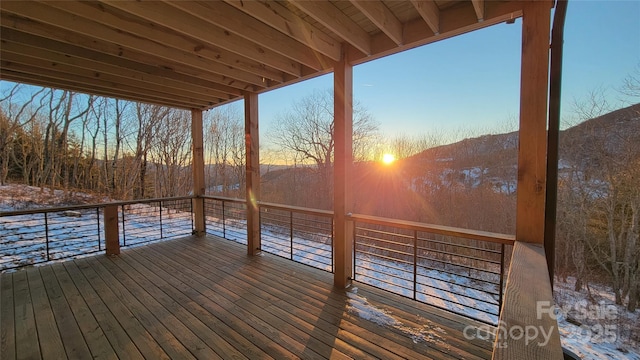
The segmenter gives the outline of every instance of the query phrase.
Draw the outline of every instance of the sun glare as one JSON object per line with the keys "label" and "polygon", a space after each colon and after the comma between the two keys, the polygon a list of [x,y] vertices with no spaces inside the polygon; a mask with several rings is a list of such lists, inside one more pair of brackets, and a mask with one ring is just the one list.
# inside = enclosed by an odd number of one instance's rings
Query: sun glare
{"label": "sun glare", "polygon": [[393,154],[385,153],[382,158],[382,162],[387,165],[389,165],[393,163],[396,160],[394,155]]}

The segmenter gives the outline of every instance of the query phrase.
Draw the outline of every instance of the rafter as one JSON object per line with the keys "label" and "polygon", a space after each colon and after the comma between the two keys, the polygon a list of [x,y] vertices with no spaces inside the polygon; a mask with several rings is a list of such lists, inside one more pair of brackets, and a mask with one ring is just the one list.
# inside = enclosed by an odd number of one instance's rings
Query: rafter
{"label": "rafter", "polygon": [[319,1],[290,0],[290,3],[323,25],[360,51],[366,55],[371,55],[371,40],[369,34],[365,31],[352,20],[332,4],[329,2]]}
{"label": "rafter", "polygon": [[2,67],[11,70],[28,74],[38,74],[45,70],[48,77],[67,81],[71,81],[89,86],[99,81],[104,88],[128,90],[133,93],[143,91],[162,101],[180,101],[185,103],[190,103],[213,104],[219,102],[219,99],[197,99],[172,92],[166,93],[157,88],[149,89],[142,84],[124,83],[120,78],[107,74],[95,72],[63,64],[54,63],[47,61],[9,53],[2,51]]}
{"label": "rafter", "polygon": [[[49,10],[50,14],[57,16],[58,22],[47,22],[52,25],[62,27],[70,31],[85,32],[89,29],[94,35],[102,40],[118,44],[128,44],[129,47],[166,60],[175,60],[204,72],[218,75],[219,83],[246,90],[248,84],[264,87],[263,77],[232,68],[217,62],[205,61],[192,49],[185,51],[171,47],[164,42],[161,35],[155,42],[145,41],[143,37],[129,31],[128,26],[132,21],[127,21],[116,25],[127,26],[114,28],[110,21],[114,18],[103,11],[104,16],[95,18],[95,11],[85,4],[78,4],[65,1],[49,1],[41,4],[54,8]],[[229,79],[235,79],[240,80],[234,83]],[[156,37],[160,34],[156,31]]]}
{"label": "rafter", "polygon": [[[144,39],[128,35],[118,30],[110,28],[46,5],[33,2],[5,2],[2,9],[17,15],[25,15],[30,14],[31,18],[66,31],[65,38],[70,33],[91,33],[94,38],[90,43],[96,44],[98,39],[104,42],[115,44],[118,49],[116,53],[121,53],[123,48],[138,52],[142,52],[149,56],[160,58],[164,61],[177,61],[198,70],[198,73],[212,81],[218,83],[224,87],[231,87],[241,90],[252,88],[249,84],[237,81],[232,77],[227,77],[207,70],[209,63],[200,58],[181,53],[162,44],[146,41]],[[50,2],[51,5],[59,5],[58,2]]]}
{"label": "rafter", "polygon": [[71,56],[32,47],[17,43],[4,42],[1,51],[3,60],[42,68],[47,70],[98,78],[107,81],[116,82],[143,89],[149,87],[155,90],[169,95],[175,93],[176,89],[180,89],[180,95],[208,102],[213,101],[218,102],[229,98],[227,94],[213,92],[197,91],[193,88],[179,82],[141,73],[134,71]]}
{"label": "rafter", "polygon": [[0,31],[5,41],[2,45],[3,49],[14,47],[18,44],[27,44],[46,53],[60,53],[66,58],[75,58],[79,60],[87,60],[95,64],[94,69],[107,69],[112,68],[119,72],[125,72],[128,76],[135,77],[134,72],[146,78],[152,78],[163,79],[176,89],[182,89],[187,88],[214,97],[218,97],[222,99],[230,99],[232,94],[217,90],[215,84],[198,77],[193,77],[162,68],[133,61],[120,57],[110,55],[43,37],[26,33],[3,26],[12,22],[3,15],[0,19],[3,25]]}
{"label": "rafter", "polygon": [[[319,70],[331,67],[333,61],[316,52],[305,44],[297,41],[237,9],[227,4],[219,2],[204,2],[200,3],[185,1],[167,3],[191,15],[199,18],[212,25],[216,25],[241,37],[247,41],[254,42],[259,39],[260,45],[277,53],[309,67],[315,70]],[[137,4],[131,3],[117,2],[121,4]]]}
{"label": "rafter", "polygon": [[308,46],[318,52],[336,61],[340,60],[341,54],[341,44],[320,30],[314,27],[287,8],[275,2],[267,3],[256,1],[230,0],[224,0],[230,5],[257,19],[288,36]]}
{"label": "rafter", "polygon": [[[147,20],[133,21],[119,10],[96,2],[82,3],[73,3],[66,1],[55,5],[59,8],[85,18],[93,18],[97,22],[118,29],[128,29],[129,32],[148,39],[197,56],[225,65],[232,71],[241,70],[256,75],[256,79],[262,77],[279,82],[283,82],[283,73],[278,70],[271,68],[251,59],[236,54],[211,43],[178,35],[172,32],[164,31],[158,31],[157,27],[151,27]],[[95,11],[100,11],[100,17],[95,17]]]}
{"label": "rafter", "polygon": [[0,79],[5,80],[30,84],[40,86],[63,89],[96,95],[135,101],[139,101],[185,109],[196,107],[199,108],[207,108],[212,105],[206,104],[185,103],[178,100],[164,100],[133,89],[128,89],[124,87],[114,88],[101,82],[100,80],[92,81],[90,85],[70,79],[61,79],[39,74],[26,73],[5,68],[4,63],[0,71]]}
{"label": "rafter", "polygon": [[440,32],[440,11],[438,7],[434,1],[430,0],[411,0],[411,2],[414,6],[420,15],[427,24],[434,34],[438,35]]}
{"label": "rafter", "polygon": [[365,56],[358,51],[350,49],[348,57],[353,64],[358,64],[401,51],[413,48],[496,24],[522,16],[523,2],[519,1],[500,2],[495,0],[485,3],[485,18],[484,22],[478,22],[475,12],[469,2],[466,6],[451,7],[441,11],[440,20],[441,34],[435,35],[423,19],[419,18],[404,24],[403,29],[404,44],[398,46],[385,35],[381,33],[372,36],[372,56]]}
{"label": "rafter", "polygon": [[471,0],[472,3],[478,19],[478,21],[483,21],[484,19],[484,11],[485,1],[483,0]]}
{"label": "rafter", "polygon": [[402,36],[403,32],[402,24],[388,8],[381,1],[375,0],[351,0],[351,3],[363,13],[370,20],[392,40],[398,45],[402,44],[403,40]]}
{"label": "rafter", "polygon": [[254,43],[248,42],[224,29],[199,18],[185,13],[164,3],[155,2],[151,3],[144,3],[113,1],[108,3],[109,5],[153,23],[159,24],[172,30],[200,41],[217,46],[226,50],[247,58],[252,59],[271,67],[298,77],[301,75],[301,66],[297,62]]}

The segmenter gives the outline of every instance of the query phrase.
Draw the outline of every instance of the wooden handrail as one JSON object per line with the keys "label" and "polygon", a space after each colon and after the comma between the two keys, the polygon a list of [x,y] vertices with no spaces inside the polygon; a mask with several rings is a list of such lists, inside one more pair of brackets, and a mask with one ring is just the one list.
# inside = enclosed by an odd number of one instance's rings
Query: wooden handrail
{"label": "wooden handrail", "polygon": [[383,218],[380,217],[356,214],[352,214],[347,217],[358,222],[388,226],[437,234],[441,235],[459,237],[509,245],[513,245],[515,241],[515,236],[511,235],[482,231],[465,229],[439,225],[428,224],[416,222]]}
{"label": "wooden handrail", "polygon": [[55,212],[67,211],[85,209],[103,208],[109,206],[119,206],[143,203],[172,201],[192,199],[192,196],[184,196],[180,197],[158,198],[134,200],[122,201],[117,201],[105,203],[101,203],[81,205],[76,205],[57,207],[51,207],[34,209],[0,212],[0,217],[7,216],[28,215],[33,214]]}
{"label": "wooden handrail", "polygon": [[552,291],[547,269],[547,264],[544,249],[541,245],[516,241],[514,246],[499,324],[497,331],[492,359],[496,360],[509,359],[563,359],[563,355],[557,321],[554,314]]}
{"label": "wooden handrail", "polygon": [[263,202],[258,202],[259,206],[262,208],[267,208],[288,211],[310,215],[313,215],[327,217],[332,217],[334,213],[332,211],[315,209],[302,207],[290,206],[271,203]]}
{"label": "wooden handrail", "polygon": [[233,198],[220,196],[202,195],[204,196],[199,196],[205,199],[217,200],[226,202],[239,203],[246,203],[246,201],[245,199]]}

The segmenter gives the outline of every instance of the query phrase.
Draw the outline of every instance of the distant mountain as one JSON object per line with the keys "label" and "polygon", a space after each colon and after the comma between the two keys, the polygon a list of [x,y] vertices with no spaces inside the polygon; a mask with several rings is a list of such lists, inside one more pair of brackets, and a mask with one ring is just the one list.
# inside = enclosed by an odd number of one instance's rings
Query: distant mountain
{"label": "distant mountain", "polygon": [[[420,177],[432,186],[450,186],[454,183],[460,186],[470,186],[475,187],[490,183],[496,190],[509,193],[514,192],[517,172],[518,131],[504,134],[488,135],[467,139],[451,144],[431,148],[401,161],[405,170],[413,176]],[[561,170],[576,166],[582,171],[591,173],[606,160],[624,164],[630,156],[640,156],[640,104],[636,104],[581,123],[560,132],[560,157],[559,166]]]}

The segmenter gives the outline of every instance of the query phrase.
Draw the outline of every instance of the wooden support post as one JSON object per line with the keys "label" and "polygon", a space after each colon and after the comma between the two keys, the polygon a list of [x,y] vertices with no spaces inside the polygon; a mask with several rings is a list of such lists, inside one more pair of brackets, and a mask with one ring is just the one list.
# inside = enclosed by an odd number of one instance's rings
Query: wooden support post
{"label": "wooden support post", "polygon": [[206,232],[205,226],[204,209],[204,200],[201,196],[205,195],[204,166],[203,131],[203,117],[202,110],[192,109],[192,121],[191,125],[193,154],[192,155],[193,187],[193,194],[194,198],[192,199],[193,205],[195,233],[196,236],[204,236]]}
{"label": "wooden support post", "polygon": [[334,135],[335,139],[334,170],[334,200],[333,204],[334,212],[334,255],[335,259],[334,276],[334,286],[338,288],[346,288],[350,283],[353,266],[353,224],[346,215],[353,211],[352,184],[351,172],[353,159],[352,142],[352,122],[353,106],[352,89],[353,75],[352,66],[344,56],[342,60],[335,65],[334,78]]}
{"label": "wooden support post", "polygon": [[106,255],[119,255],[120,253],[119,235],[118,220],[118,205],[107,205],[103,211],[104,222],[105,236],[105,245]]}
{"label": "wooden support post", "polygon": [[244,96],[245,116],[245,134],[246,156],[246,196],[247,218],[247,239],[248,255],[252,256],[261,252],[261,245],[260,216],[258,203],[260,196],[260,174],[259,151],[258,105],[258,94],[246,92]]}
{"label": "wooden support post", "polygon": [[547,138],[547,113],[550,28],[550,21],[551,1],[527,1],[524,5],[523,14],[522,37],[521,94],[519,138],[517,195],[516,240],[542,244],[544,240]]}

